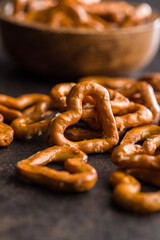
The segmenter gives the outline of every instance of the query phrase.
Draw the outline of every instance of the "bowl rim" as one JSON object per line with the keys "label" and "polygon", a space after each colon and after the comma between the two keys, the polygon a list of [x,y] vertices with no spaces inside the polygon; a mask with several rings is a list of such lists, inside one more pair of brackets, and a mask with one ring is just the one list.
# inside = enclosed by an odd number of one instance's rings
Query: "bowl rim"
{"label": "bowl rim", "polygon": [[13,16],[14,15],[9,15],[5,14],[4,10],[9,3],[13,8],[13,1],[11,0],[2,0],[0,3],[0,21],[2,21],[10,23],[21,27],[28,28],[34,30],[54,33],[58,34],[87,35],[105,35],[110,36],[108,35],[127,34],[134,34],[140,32],[147,32],[153,29],[160,29],[160,13],[152,7],[153,15],[153,21],[146,23],[142,25],[127,27],[118,28],[114,29],[108,29],[105,31],[98,31],[94,29],[81,29],[62,27],[58,29],[54,29],[49,26],[40,23],[36,23],[24,21],[20,21]]}

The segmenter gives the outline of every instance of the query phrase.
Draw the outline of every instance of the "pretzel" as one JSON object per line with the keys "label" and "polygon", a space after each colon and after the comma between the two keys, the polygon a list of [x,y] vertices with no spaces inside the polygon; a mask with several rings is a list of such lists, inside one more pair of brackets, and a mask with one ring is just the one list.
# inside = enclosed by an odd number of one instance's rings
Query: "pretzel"
{"label": "pretzel", "polygon": [[14,120],[11,124],[12,128],[13,128],[15,133],[15,137],[19,139],[29,139],[33,137],[31,136],[38,135],[42,135],[46,130],[50,121],[50,119],[46,119],[46,117],[50,115],[51,113],[52,112],[48,111],[51,107],[51,101],[48,101],[44,102],[39,102],[35,108],[34,112],[27,115],[23,115],[23,116]]}
{"label": "pretzel", "polygon": [[[110,100],[111,106],[113,113],[114,114],[119,113],[120,111],[128,108],[130,104],[130,101],[121,94],[113,90],[107,88],[107,90],[109,93]],[[91,110],[92,109],[93,109],[95,104],[92,100],[92,103],[91,100],[85,98],[84,100],[83,109],[83,116],[84,120],[86,115],[87,116]]]}
{"label": "pretzel", "polygon": [[96,29],[96,30],[100,31],[105,29],[109,27],[111,24],[99,17],[98,16],[90,15],[86,12],[83,6],[79,3],[75,1],[66,0],[64,1],[60,1],[58,5],[51,7],[48,8],[43,10],[31,12],[26,15],[26,20],[29,21],[47,24],[53,28],[66,27],[91,28]]}
{"label": "pretzel", "polygon": [[8,125],[4,123],[0,123],[0,146],[4,147],[7,146],[13,141],[14,133],[13,129]]}
{"label": "pretzel", "polygon": [[158,125],[160,117],[160,112],[159,105],[156,99],[156,97],[153,90],[151,86],[145,82],[137,82],[139,83],[135,83],[129,87],[123,88],[118,90],[119,92],[131,100],[135,101],[134,100],[134,94],[140,93],[140,95],[141,103],[143,104],[152,112],[153,116],[153,123]]}
{"label": "pretzel", "polygon": [[118,1],[108,1],[106,2],[100,2],[92,4],[88,6],[87,4],[85,7],[86,11],[91,14],[95,14],[99,16],[103,17],[108,20],[111,21],[121,24],[122,23],[125,21],[126,16],[131,15],[135,8],[134,7],[134,6],[126,2],[122,1],[116,2]]}
{"label": "pretzel", "polygon": [[142,213],[148,213],[160,210],[160,191],[148,193],[141,193],[141,184],[133,177],[131,175],[140,177],[141,175],[141,179],[145,181],[149,179],[150,183],[154,182],[155,185],[160,186],[160,182],[159,171],[144,169],[133,169],[129,170],[118,170],[116,171],[111,175],[109,180],[111,184],[114,188],[113,195],[114,200],[116,204],[125,209],[128,210],[135,212]]}
{"label": "pretzel", "polygon": [[88,76],[90,77],[86,77],[80,78],[78,82],[91,81],[101,85],[106,88],[117,90],[122,88],[125,87],[129,87],[134,83],[133,79],[127,78],[113,78],[102,76]]}
{"label": "pretzel", "polygon": [[145,74],[138,78],[138,81],[144,81],[150,84],[156,92],[160,92],[160,73],[148,73],[146,74]]}
{"label": "pretzel", "polygon": [[52,100],[52,102],[56,109],[60,110],[64,110],[65,109],[67,105],[66,104],[66,97],[69,93],[72,87],[75,86],[75,83],[61,83],[56,85],[51,89],[50,94],[50,96]]}
{"label": "pretzel", "polygon": [[[160,127],[155,125],[148,125],[144,126],[132,129],[126,133],[121,143],[121,145],[115,148],[112,154],[112,161],[116,164],[122,167],[133,167],[152,168],[160,168],[160,164],[158,162],[158,156],[150,156],[150,154],[154,154],[155,151],[157,147],[158,141],[160,142]],[[136,142],[141,141],[146,139],[147,137],[147,139],[142,146],[136,144]],[[159,138],[157,138],[157,134],[159,134]]]}
{"label": "pretzel", "polygon": [[[102,152],[106,151],[110,149],[115,145],[116,145],[119,139],[114,117],[111,108],[108,91],[104,88],[96,83],[88,82],[82,82],[84,83],[79,83],[73,87],[68,96],[67,101],[68,111],[65,112],[51,120],[47,132],[47,141],[50,146],[55,145],[68,146],[77,148],[87,153]],[[86,96],[90,96],[96,100],[96,111],[97,109],[99,119],[101,119],[101,125],[105,136],[101,139],[83,140],[85,141],[73,142],[68,140],[64,137],[64,133],[67,127],[76,123],[81,119],[82,113],[82,101]]]}
{"label": "pretzel", "polygon": [[128,27],[141,24],[143,23],[151,17],[152,13],[152,9],[150,5],[146,3],[141,3],[143,4],[139,4],[128,18],[123,24],[123,27]]}
{"label": "pretzel", "polygon": [[2,94],[0,94],[0,104],[1,104],[9,108],[11,108],[21,110],[26,108],[41,101],[50,101],[50,100],[49,96],[42,94],[25,94],[17,98],[15,98]]}
{"label": "pretzel", "polygon": [[134,128],[127,132],[122,141],[121,140],[121,145],[128,144],[133,144],[140,141],[144,140],[153,135],[156,135],[160,133],[159,130],[160,132],[160,127],[155,125],[144,125],[146,126],[142,126]]}
{"label": "pretzel", "polygon": [[150,109],[153,115],[153,122],[154,124],[158,124],[160,116],[160,112],[158,103],[156,99],[156,97],[152,88],[151,87],[151,86],[144,82],[138,83],[137,83],[130,79],[111,78],[103,77],[98,77],[94,76],[96,77],[89,77],[83,78],[79,80],[80,82],[84,81],[88,79],[89,80],[97,83],[107,88],[115,89],[120,93],[134,102],[137,102],[137,99],[134,97],[137,97],[137,93],[139,93],[138,98],[139,101],[138,102],[145,105],[148,109]]}
{"label": "pretzel", "polygon": [[115,28],[123,26],[131,26],[143,23],[151,17],[152,11],[151,7],[147,4],[140,4],[136,7],[128,3],[123,1],[117,2],[118,1],[97,2],[90,0],[73,0],[75,1],[69,0],[52,1],[50,0],[41,1],[33,0],[35,1],[23,0],[15,0],[14,5],[14,12],[15,16],[22,20],[26,20],[43,23],[47,24],[54,28],[65,27],[77,27],[79,28],[83,27],[88,28],[93,28],[97,30],[104,30],[111,27]]}
{"label": "pretzel", "polygon": [[159,105],[160,105],[160,73],[149,73],[145,74],[138,78],[138,81],[144,81],[150,84],[153,88],[155,92],[156,98]]}
{"label": "pretzel", "polygon": [[[116,113],[120,116],[115,116],[115,119],[118,130],[122,131],[125,129],[126,129],[142,125],[147,124],[152,122],[153,118],[152,114],[145,106],[131,102],[128,108],[124,109],[124,111],[121,110],[118,114],[118,112]],[[88,109],[88,113],[87,111],[83,111],[82,120],[86,121],[89,126],[94,129],[99,130],[101,127],[99,123],[97,114],[95,110],[95,107],[91,107],[93,108]]]}
{"label": "pretzel", "polygon": [[[17,167],[18,173],[32,182],[45,186],[51,189],[61,191],[74,191],[81,192],[86,191],[92,188],[95,184],[97,180],[97,172],[91,165],[87,164],[86,165],[87,157],[83,152],[79,150],[74,148],[58,146],[54,146],[46,149],[33,155],[27,159],[21,161],[17,163]],[[52,162],[64,162],[64,166],[67,171],[57,171],[44,166],[42,166]]]}
{"label": "pretzel", "polygon": [[106,2],[100,2],[92,4],[88,6],[86,4],[85,8],[87,12],[91,14],[95,14],[104,18],[108,20],[113,22],[118,23],[119,26],[131,26],[143,23],[143,22],[151,16],[152,12],[152,11],[151,7],[147,4],[146,3],[140,4],[136,7],[126,2],[122,1],[116,2],[118,1],[108,1]]}
{"label": "pretzel", "polygon": [[[155,125],[147,125],[141,127],[135,128],[128,131],[121,142],[119,146],[115,148],[112,154],[112,161],[117,165],[127,169],[122,171],[117,171],[111,175],[110,181],[114,188],[114,198],[117,203],[124,208],[128,209],[132,211],[145,212],[150,212],[160,210],[160,200],[158,200],[160,196],[160,191],[156,193],[140,193],[140,183],[129,175],[132,175],[144,181],[160,186],[160,179],[159,175],[160,165],[160,153],[156,154],[156,150],[160,145],[160,127]],[[137,144],[140,141],[144,141],[143,145]]]}
{"label": "pretzel", "polygon": [[3,114],[4,119],[8,122],[10,122],[19,117],[23,115],[22,114],[20,111],[13,109],[7,108],[9,107],[3,106],[1,103],[0,106],[0,113]]}
{"label": "pretzel", "polygon": [[[71,89],[75,84],[76,83],[62,83],[54,86],[51,90],[50,94],[52,101],[53,106],[54,104],[55,109],[64,110],[65,110],[66,106],[66,97],[69,93]],[[121,94],[113,90],[109,89],[106,90],[108,90],[111,101],[111,104],[112,110],[114,114],[121,109],[123,109],[129,106],[129,100],[126,98]],[[83,110],[87,112],[87,108],[90,108],[90,103],[91,105],[95,104],[95,103],[94,99],[89,96],[88,96],[84,98],[83,103]]]}

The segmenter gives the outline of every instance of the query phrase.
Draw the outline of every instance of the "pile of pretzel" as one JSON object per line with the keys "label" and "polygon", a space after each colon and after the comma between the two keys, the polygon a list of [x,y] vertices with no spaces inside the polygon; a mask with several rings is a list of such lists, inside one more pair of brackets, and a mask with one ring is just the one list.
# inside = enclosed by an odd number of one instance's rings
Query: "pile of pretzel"
{"label": "pile of pretzel", "polygon": [[149,21],[152,15],[152,9],[148,4],[144,3],[135,6],[127,2],[123,1],[113,1],[79,0],[14,0],[14,15],[19,19],[23,21],[36,22],[48,25],[55,29],[62,27],[67,27],[86,28],[95,29],[99,31],[102,31],[106,29],[121,27],[126,27],[144,24]]}
{"label": "pile of pretzel", "polygon": [[[15,98],[0,94],[0,146],[7,146],[12,142],[14,135],[16,139],[29,139],[36,135],[40,135],[45,133],[47,143],[50,147],[28,158],[17,163],[17,172],[26,179],[34,183],[37,183],[58,191],[78,191],[82,192],[91,189],[95,184],[97,180],[97,173],[94,167],[87,163],[87,154],[96,153],[103,153],[115,148],[112,154],[112,161],[121,168],[115,171],[111,176],[109,180],[114,189],[113,193],[115,202],[121,207],[132,211],[145,213],[160,210],[160,192],[150,193],[142,193],[140,184],[135,177],[160,187],[160,153],[159,149],[160,143],[160,109],[159,105],[160,83],[160,73],[152,73],[144,75],[138,79],[134,80],[125,78],[112,78],[99,76],[81,78],[78,83],[61,83],[54,86],[50,91],[50,95],[36,94],[28,94]],[[50,168],[44,165],[54,161],[59,161],[64,162],[65,171],[58,171]]]}

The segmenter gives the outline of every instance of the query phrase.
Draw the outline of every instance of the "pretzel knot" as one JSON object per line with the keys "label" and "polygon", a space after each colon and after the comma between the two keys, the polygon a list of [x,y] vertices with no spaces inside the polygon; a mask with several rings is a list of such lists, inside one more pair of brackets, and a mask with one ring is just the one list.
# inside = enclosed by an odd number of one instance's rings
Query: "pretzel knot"
{"label": "pretzel knot", "polygon": [[[108,150],[118,143],[119,137],[114,117],[111,108],[108,91],[103,87],[95,83],[89,82],[82,82],[84,83],[79,83],[73,87],[69,94],[67,98],[67,102],[68,110],[55,118],[51,120],[47,132],[47,139],[50,146],[54,145],[58,145],[74,147],[79,149],[86,153],[103,152]],[[70,141],[64,137],[64,133],[67,127],[76,123],[81,119],[82,115],[82,100],[87,96],[91,96],[96,102],[96,112],[97,110],[99,120],[100,120],[103,132],[103,138],[99,139],[95,139],[83,141],[75,142]]]}
{"label": "pretzel knot", "polygon": [[[127,132],[120,145],[113,150],[112,157],[112,161],[119,166],[125,168],[125,170],[120,170],[116,171],[111,175],[110,180],[111,183],[114,187],[114,199],[120,206],[124,208],[132,211],[143,212],[150,212],[160,210],[160,191],[153,193],[140,193],[141,189],[140,184],[132,175],[144,181],[160,186],[160,179],[159,175],[160,165],[160,154],[156,151],[160,144],[160,127],[155,125],[147,125],[141,127],[135,128]],[[144,141],[143,145],[135,144],[140,141]]]}
{"label": "pretzel knot", "polygon": [[[87,159],[87,155],[86,155],[80,150],[68,147],[56,146],[49,148],[35,154],[27,159],[21,161],[17,163],[17,169],[20,175],[21,175],[32,182],[40,184],[48,187],[54,190],[65,191],[80,191],[78,192],[86,191],[93,187],[97,180],[97,173],[95,169],[90,165],[86,163]],[[67,171],[59,171],[43,166],[51,162],[64,162],[64,166]]]}
{"label": "pretzel knot", "polygon": [[14,133],[13,129],[8,125],[4,123],[0,123],[0,146],[4,147],[7,146],[13,141]]}

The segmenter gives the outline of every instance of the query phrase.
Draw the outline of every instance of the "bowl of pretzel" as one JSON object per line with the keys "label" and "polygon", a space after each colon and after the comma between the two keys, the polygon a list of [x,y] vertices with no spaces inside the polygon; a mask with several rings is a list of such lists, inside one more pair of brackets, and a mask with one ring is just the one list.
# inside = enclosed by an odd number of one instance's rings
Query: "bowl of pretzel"
{"label": "bowl of pretzel", "polygon": [[160,21],[158,13],[145,3],[141,4],[133,4],[122,1],[107,1],[103,2],[95,1],[71,0],[34,0],[30,1],[26,0],[16,0],[13,2],[9,0],[0,3],[0,8],[1,30],[3,43],[5,48],[8,53],[20,66],[33,72],[47,76],[68,76],[107,75],[117,76],[130,74],[144,68],[153,58],[158,50],[160,38]]}

